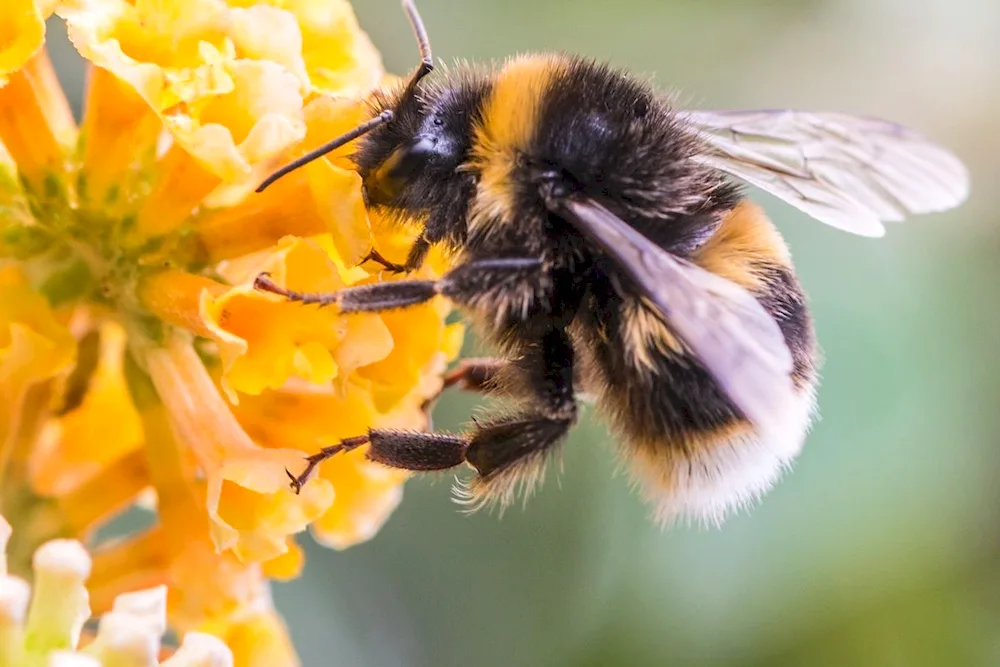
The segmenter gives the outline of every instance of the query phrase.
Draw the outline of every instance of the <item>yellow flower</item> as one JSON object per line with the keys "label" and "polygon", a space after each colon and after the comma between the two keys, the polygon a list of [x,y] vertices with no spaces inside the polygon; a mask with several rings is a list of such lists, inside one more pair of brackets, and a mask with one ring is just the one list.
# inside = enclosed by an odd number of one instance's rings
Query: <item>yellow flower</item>
{"label": "yellow flower", "polygon": [[0,516],[0,664],[12,666],[34,664],[55,667],[134,665],[160,664],[171,667],[189,667],[234,665],[234,655],[221,636],[200,632],[187,633],[177,651],[161,648],[161,639],[167,628],[166,610],[168,593],[164,586],[124,593],[115,598],[99,622],[96,632],[84,632],[84,625],[90,616],[90,598],[86,585],[92,566],[91,558],[81,543],[75,540],[57,539],[42,544],[33,555],[33,587],[24,579],[8,573],[3,559],[12,531],[7,521]]}
{"label": "yellow flower", "polygon": [[[346,147],[255,194],[252,190],[272,168],[353,127],[366,115],[366,95],[392,79],[345,0],[7,0],[0,4],[0,506],[18,535],[8,553],[12,572],[27,576],[34,549],[54,539],[93,540],[101,527],[130,507],[156,514],[146,529],[95,545],[89,585],[93,609],[107,615],[123,593],[165,585],[167,617],[174,631],[211,633],[228,641],[238,664],[297,665],[282,621],[270,602],[269,580],[295,577],[304,558],[294,536],[308,528],[326,545],[342,549],[373,537],[399,503],[407,473],[378,467],[359,450],[330,461],[299,496],[289,491],[285,468],[300,468],[305,454],[372,427],[425,428],[422,403],[441,387],[441,373],[461,345],[462,327],[447,324],[449,305],[439,300],[401,312],[344,316],[334,309],[305,308],[253,289],[253,278],[263,270],[296,290],[333,290],[390,278],[357,265],[372,246],[389,259],[403,259],[413,234],[369,218]],[[83,119],[76,124],[44,48],[45,22],[53,13],[65,21],[72,43],[89,63]],[[447,270],[447,257],[434,252],[416,277],[432,278]]]}
{"label": "yellow flower", "polygon": [[0,25],[0,85],[7,83],[7,76],[21,69],[30,58],[43,48],[45,35],[45,20],[52,14],[54,2],[33,0],[7,0],[9,7],[5,13],[5,20]]}

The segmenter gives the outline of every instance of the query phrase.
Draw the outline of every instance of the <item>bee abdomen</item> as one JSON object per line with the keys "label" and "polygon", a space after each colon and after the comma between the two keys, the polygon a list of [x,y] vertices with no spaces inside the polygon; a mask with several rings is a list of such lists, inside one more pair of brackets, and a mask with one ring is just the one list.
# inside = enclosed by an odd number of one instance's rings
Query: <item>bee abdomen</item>
{"label": "bee abdomen", "polygon": [[[730,510],[749,504],[771,486],[799,452],[814,416],[814,392],[818,362],[811,317],[783,241],[758,208],[742,204],[725,217],[718,233],[694,257],[695,262],[747,288],[778,323],[793,357],[794,398],[785,411],[783,422],[770,433],[758,432],[737,410],[698,361],[689,355],[664,322],[636,297],[623,296],[614,289],[612,280],[594,282],[591,306],[575,324],[576,340],[586,360],[587,390],[595,396],[598,409],[617,432],[623,454],[649,502],[655,506],[658,518],[665,521],[685,517],[720,522]],[[776,392],[774,400],[783,400],[784,393]],[[771,387],[759,387],[765,395]]]}

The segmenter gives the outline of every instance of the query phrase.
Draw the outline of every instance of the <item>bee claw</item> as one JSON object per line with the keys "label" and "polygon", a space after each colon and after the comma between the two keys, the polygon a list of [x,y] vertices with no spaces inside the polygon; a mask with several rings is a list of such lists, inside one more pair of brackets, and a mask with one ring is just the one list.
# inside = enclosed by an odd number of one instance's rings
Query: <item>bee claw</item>
{"label": "bee claw", "polygon": [[262,272],[254,279],[254,289],[261,291],[269,292],[281,295],[287,296],[288,292],[273,282],[269,272]]}
{"label": "bee claw", "polygon": [[286,474],[290,480],[290,487],[296,495],[299,495],[302,487],[302,482],[299,477],[297,477],[290,472],[286,467],[285,469]]}
{"label": "bee claw", "polygon": [[297,495],[312,476],[317,466],[327,459],[339,453],[352,450],[370,442],[370,435],[366,435],[343,439],[337,444],[324,448],[316,454],[305,457],[307,464],[301,475],[295,476],[285,467],[285,471],[290,481],[289,486]]}
{"label": "bee claw", "polygon": [[361,261],[359,265],[363,264],[368,261],[372,261],[383,267],[383,270],[393,274],[405,273],[407,270],[405,266],[392,262],[383,257],[375,248],[372,248],[366,256]]}

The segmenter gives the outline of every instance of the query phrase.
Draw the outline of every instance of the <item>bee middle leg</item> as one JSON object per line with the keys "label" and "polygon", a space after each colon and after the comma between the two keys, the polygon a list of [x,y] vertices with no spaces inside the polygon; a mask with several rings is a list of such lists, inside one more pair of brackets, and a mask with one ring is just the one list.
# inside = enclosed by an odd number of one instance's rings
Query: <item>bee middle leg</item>
{"label": "bee middle leg", "polygon": [[487,393],[494,385],[496,379],[502,370],[508,364],[505,360],[493,358],[471,358],[463,359],[451,370],[444,374],[442,387],[439,391],[425,400],[421,407],[429,416],[437,401],[445,391],[453,387],[467,391],[482,393]]}

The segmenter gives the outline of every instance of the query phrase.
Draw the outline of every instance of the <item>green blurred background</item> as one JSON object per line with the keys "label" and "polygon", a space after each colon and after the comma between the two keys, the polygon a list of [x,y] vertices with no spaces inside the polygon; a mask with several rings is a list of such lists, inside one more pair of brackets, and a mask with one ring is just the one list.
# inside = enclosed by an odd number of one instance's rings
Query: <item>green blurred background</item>
{"label": "green blurred background", "polygon": [[[827,361],[819,400],[823,416],[791,473],[753,511],[731,519],[720,531],[691,528],[657,529],[614,462],[605,430],[587,415],[564,449],[562,470],[552,467],[541,493],[502,516],[464,516],[450,499],[451,477],[412,480],[401,507],[373,541],[341,553],[310,545],[305,575],[274,591],[306,666],[436,667],[773,666],[1000,666],[1000,267],[1000,4],[994,0],[626,0],[622,1],[419,0],[438,59],[488,60],[528,50],[559,49],[610,59],[707,108],[798,107],[881,115],[913,125],[955,149],[971,168],[974,195],[961,210],[912,220],[876,241],[850,236],[821,225],[768,197],[760,197],[787,238],[812,304]],[[356,9],[391,71],[403,74],[416,64],[415,47],[396,0],[367,0]],[[457,428],[478,403],[475,397],[452,394],[439,404],[437,427]],[[70,48],[57,44],[54,55],[70,78],[76,77]]]}

